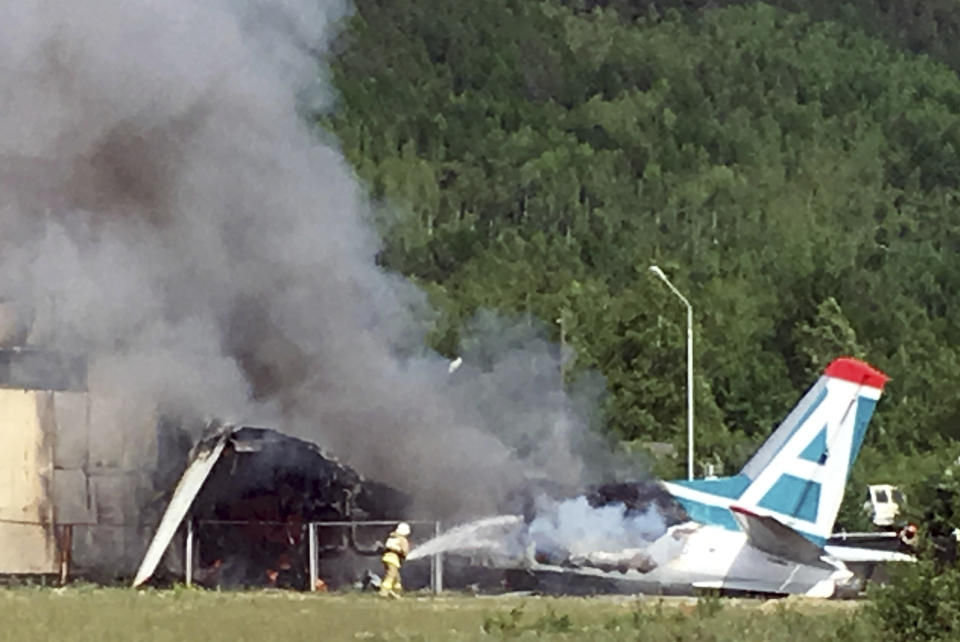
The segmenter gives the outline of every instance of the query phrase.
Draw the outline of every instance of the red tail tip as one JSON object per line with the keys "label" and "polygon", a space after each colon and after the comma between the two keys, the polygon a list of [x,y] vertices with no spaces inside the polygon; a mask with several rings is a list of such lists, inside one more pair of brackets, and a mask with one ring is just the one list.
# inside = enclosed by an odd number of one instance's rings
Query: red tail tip
{"label": "red tail tip", "polygon": [[889,377],[881,371],[862,361],[849,357],[841,357],[834,360],[826,369],[824,375],[875,388],[882,390]]}

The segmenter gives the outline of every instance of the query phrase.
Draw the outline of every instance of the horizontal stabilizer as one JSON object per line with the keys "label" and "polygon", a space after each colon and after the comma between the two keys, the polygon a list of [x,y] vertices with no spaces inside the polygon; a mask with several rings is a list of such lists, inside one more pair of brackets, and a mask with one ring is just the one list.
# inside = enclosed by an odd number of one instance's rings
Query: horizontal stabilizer
{"label": "horizontal stabilizer", "polygon": [[912,555],[896,551],[881,550],[877,549],[827,545],[824,550],[831,557],[845,563],[888,562],[915,562],[916,558]]}
{"label": "horizontal stabilizer", "polygon": [[[692,583],[695,589],[708,589],[749,593],[779,594],[784,595],[797,592],[781,587],[776,587],[768,582],[745,580],[723,580]],[[826,599],[832,597],[836,591],[836,584],[830,580],[823,580],[800,592],[809,597]]]}
{"label": "horizontal stabilizer", "polygon": [[762,516],[737,506],[732,506],[731,511],[745,533],[750,544],[759,550],[783,559],[824,568],[834,568],[822,560],[824,551],[798,532],[769,516]]}

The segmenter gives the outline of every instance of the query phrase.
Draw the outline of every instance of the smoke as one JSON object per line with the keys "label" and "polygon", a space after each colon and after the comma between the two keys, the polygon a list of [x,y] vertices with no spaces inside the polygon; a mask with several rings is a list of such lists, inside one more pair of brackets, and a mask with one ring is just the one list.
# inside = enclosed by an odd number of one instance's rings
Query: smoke
{"label": "smoke", "polygon": [[651,504],[641,513],[629,514],[626,507],[619,503],[596,507],[590,505],[586,497],[580,496],[541,508],[528,528],[529,535],[537,545],[537,549],[553,557],[567,558],[585,556],[600,551],[617,551],[642,547],[655,541],[667,532],[666,521],[655,504]]}
{"label": "smoke", "polygon": [[459,525],[417,546],[407,558],[413,560],[444,552],[486,558],[481,563],[496,566],[529,566],[539,562],[564,565],[590,566],[606,570],[629,568],[647,572],[671,560],[681,552],[687,535],[691,532],[689,523],[678,528],[654,501],[647,502],[642,510],[633,509],[620,502],[596,506],[584,495],[557,501],[541,494],[537,500],[536,513],[528,523],[519,515],[502,515],[483,518]]}
{"label": "smoke", "polygon": [[88,355],[90,392],[117,401],[97,428],[102,439],[134,444],[148,439],[142,418],[157,409],[182,416],[217,415],[229,420],[267,423],[316,441],[367,475],[409,490],[434,516],[482,511],[527,474],[545,474],[562,481],[578,482],[584,470],[572,453],[585,433],[583,416],[560,391],[557,354],[543,340],[497,348],[484,368],[448,374],[446,361],[424,350],[420,327],[429,310],[422,293],[405,280],[378,269],[373,258],[379,247],[364,194],[338,150],[305,124],[297,109],[327,109],[334,103],[321,56],[349,7],[334,0],[90,0],[26,0],[6,6],[0,33],[0,296],[34,319],[32,340]]}

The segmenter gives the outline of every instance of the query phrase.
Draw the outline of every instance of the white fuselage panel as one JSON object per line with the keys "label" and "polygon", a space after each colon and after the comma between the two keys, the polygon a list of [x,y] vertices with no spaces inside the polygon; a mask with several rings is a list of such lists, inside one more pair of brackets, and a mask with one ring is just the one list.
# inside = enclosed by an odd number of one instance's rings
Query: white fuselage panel
{"label": "white fuselage panel", "polygon": [[646,574],[646,579],[672,585],[685,584],[775,593],[796,593],[816,595],[833,592],[834,583],[846,581],[853,575],[842,564],[825,560],[821,567],[780,558],[761,551],[748,543],[745,533],[707,525],[692,528],[687,524],[677,528],[683,528],[686,538],[681,554]]}

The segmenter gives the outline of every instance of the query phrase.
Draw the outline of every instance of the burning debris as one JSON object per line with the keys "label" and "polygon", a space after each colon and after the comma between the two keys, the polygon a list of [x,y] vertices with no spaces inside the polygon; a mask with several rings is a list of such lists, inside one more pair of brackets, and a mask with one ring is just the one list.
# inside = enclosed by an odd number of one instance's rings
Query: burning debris
{"label": "burning debris", "polygon": [[632,516],[655,509],[662,517],[668,526],[688,521],[688,516],[683,508],[670,493],[658,483],[651,481],[640,481],[638,482],[617,482],[600,485],[588,491],[585,496],[590,505],[595,508],[618,504],[623,505],[626,516]]}
{"label": "burning debris", "polygon": [[[190,462],[173,496],[135,581],[135,586],[150,577],[183,518],[192,520],[199,556],[201,583],[219,586],[282,586],[308,589],[307,523],[313,522],[347,522],[391,518],[407,510],[409,499],[403,493],[382,484],[367,482],[360,474],[324,453],[314,444],[268,429],[243,426],[220,426],[194,448]],[[355,527],[318,529],[320,563],[348,554],[375,556],[378,549],[358,543]],[[335,586],[360,576],[359,568],[342,578],[333,572],[323,574],[328,585]]]}

